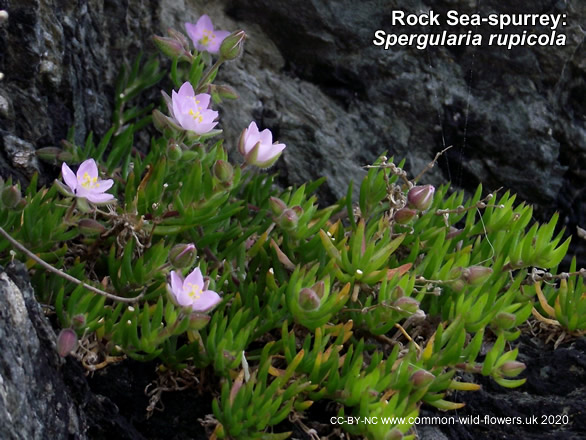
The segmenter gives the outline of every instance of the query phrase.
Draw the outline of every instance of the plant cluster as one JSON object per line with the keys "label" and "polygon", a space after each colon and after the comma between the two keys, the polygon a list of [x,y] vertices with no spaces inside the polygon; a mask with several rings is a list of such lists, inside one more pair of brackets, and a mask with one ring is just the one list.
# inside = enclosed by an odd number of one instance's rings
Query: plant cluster
{"label": "plant cluster", "polygon": [[[532,223],[532,208],[508,193],[483,195],[482,186],[469,198],[444,186],[417,185],[392,158],[379,157],[357,189],[351,183],[345,197],[333,206],[319,207],[315,193],[323,179],[283,191],[275,188],[272,175],[262,170],[276,162],[286,145],[273,142],[271,132],[251,122],[237,143],[244,162],[230,163],[213,104],[238,97],[230,87],[215,83],[220,65],[241,55],[245,32],[219,33],[206,16],[186,28],[196,49],[182,33],[170,29],[168,37],[155,37],[156,44],[171,60],[169,78],[177,92],[163,93],[162,106],[141,108],[134,99],[166,77],[157,60],[140,61],[122,72],[117,88],[113,126],[96,145],[91,133],[84,145],[75,145],[72,134],[62,147],[40,149],[37,155],[62,167],[62,177],[49,188],[39,188],[34,177],[23,196],[18,185],[2,181],[0,215],[2,260],[24,256],[40,301],[52,306],[63,329],[57,345],[61,355],[74,354],[90,371],[127,358],[158,361],[160,374],[181,376],[186,370],[209,369],[217,379],[201,385],[213,389],[213,435],[217,438],[288,438],[289,432],[274,432],[285,418],[296,419],[317,400],[333,402],[333,415],[369,418],[380,423],[343,425],[348,434],[375,439],[414,438],[409,417],[416,417],[422,402],[443,410],[462,407],[449,399],[451,390],[475,390],[479,386],[459,380],[461,371],[489,376],[504,387],[517,387],[525,381],[517,377],[525,367],[509,347],[532,312],[577,335],[586,329],[583,273],[573,265],[570,274],[554,275],[570,244],[556,229],[557,215],[544,225]],[[134,140],[152,125],[158,130],[146,152],[135,148]],[[381,418],[406,418],[386,425]]]}

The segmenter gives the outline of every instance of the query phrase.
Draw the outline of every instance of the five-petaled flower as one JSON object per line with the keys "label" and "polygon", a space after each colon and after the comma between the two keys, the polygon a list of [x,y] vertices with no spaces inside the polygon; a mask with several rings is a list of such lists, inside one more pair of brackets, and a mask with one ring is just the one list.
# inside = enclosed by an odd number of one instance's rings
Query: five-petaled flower
{"label": "five-petaled flower", "polygon": [[227,31],[215,31],[210,17],[204,14],[198,20],[196,24],[188,23],[185,24],[186,29],[189,36],[192,40],[195,48],[200,51],[206,51],[213,54],[218,54],[222,41],[231,33]]}
{"label": "five-petaled flower", "polygon": [[221,297],[216,292],[209,290],[204,290],[205,288],[202,274],[200,269],[196,268],[183,280],[179,274],[175,271],[170,271],[170,281],[168,288],[175,303],[180,306],[185,307],[190,307],[195,312],[204,312],[208,311],[217,305],[221,301]]}
{"label": "five-petaled flower", "polygon": [[80,165],[75,175],[66,163],[62,163],[62,169],[63,179],[74,195],[85,198],[93,203],[105,203],[113,200],[114,196],[105,192],[113,186],[113,179],[103,180],[99,180],[97,165],[93,159],[88,159]]}
{"label": "five-petaled flower", "polygon": [[258,127],[254,121],[242,132],[239,140],[238,147],[240,153],[244,156],[247,163],[257,166],[261,168],[266,168],[274,164],[279,157],[286,146],[285,144],[272,142],[272,133],[268,128],[259,133]]}
{"label": "five-petaled flower", "polygon": [[173,89],[171,105],[169,109],[173,117],[183,129],[192,131],[199,135],[205,134],[211,131],[218,123],[213,121],[218,117],[218,112],[207,108],[210,102],[211,96],[204,93],[196,95],[192,86],[189,82],[185,82],[181,87],[177,93]]}

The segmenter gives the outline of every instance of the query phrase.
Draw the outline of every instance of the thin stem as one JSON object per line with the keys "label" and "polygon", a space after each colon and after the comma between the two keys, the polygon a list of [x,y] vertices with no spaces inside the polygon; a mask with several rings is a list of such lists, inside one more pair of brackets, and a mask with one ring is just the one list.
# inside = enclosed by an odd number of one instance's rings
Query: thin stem
{"label": "thin stem", "polygon": [[132,298],[126,298],[115,295],[94,287],[54,267],[46,262],[30,251],[10,235],[0,226],[0,235],[4,236],[14,247],[36,262],[48,271],[53,273],[73,283],[81,286],[95,293],[118,302],[129,303],[136,302],[144,296],[144,292],[137,296]]}
{"label": "thin stem", "polygon": [[224,62],[224,58],[220,57],[205,74],[201,80],[200,80],[197,88],[196,93],[203,93],[205,90],[205,86],[207,86],[207,83],[214,72],[218,70],[219,66]]}

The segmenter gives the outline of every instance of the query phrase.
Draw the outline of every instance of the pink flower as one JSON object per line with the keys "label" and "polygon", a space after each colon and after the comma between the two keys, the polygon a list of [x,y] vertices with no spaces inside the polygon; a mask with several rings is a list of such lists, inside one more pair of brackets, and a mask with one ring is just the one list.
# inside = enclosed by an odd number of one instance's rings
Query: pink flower
{"label": "pink flower", "polygon": [[173,117],[183,129],[194,131],[197,135],[202,135],[211,131],[218,123],[213,121],[218,117],[218,112],[208,109],[211,97],[210,95],[204,93],[195,95],[193,87],[189,82],[185,82],[176,93],[173,89],[171,103],[169,109]]}
{"label": "pink flower", "polygon": [[215,31],[212,23],[210,17],[204,14],[200,17],[195,25],[191,23],[184,23],[189,36],[192,40],[195,48],[199,51],[206,51],[213,54],[218,54],[222,41],[231,33],[227,31]]}
{"label": "pink flower", "polygon": [[170,276],[170,281],[168,288],[172,296],[175,303],[183,307],[190,307],[195,312],[204,312],[208,311],[217,305],[221,301],[221,297],[216,292],[209,290],[204,290],[205,288],[202,274],[200,269],[196,268],[183,280],[179,274],[175,271],[171,271]]}
{"label": "pink flower", "polygon": [[93,159],[88,159],[80,165],[75,175],[66,163],[62,163],[62,170],[63,180],[70,189],[72,193],[79,197],[83,197],[93,203],[104,203],[113,200],[114,196],[105,192],[113,186],[113,179],[103,180],[99,180],[97,165]]}
{"label": "pink flower", "polygon": [[272,143],[272,134],[270,130],[266,129],[261,132],[259,132],[256,122],[252,121],[248,128],[243,131],[240,137],[238,146],[240,153],[244,156],[247,163],[257,166],[261,168],[266,168],[274,164],[279,157],[286,146],[285,144],[277,143]]}

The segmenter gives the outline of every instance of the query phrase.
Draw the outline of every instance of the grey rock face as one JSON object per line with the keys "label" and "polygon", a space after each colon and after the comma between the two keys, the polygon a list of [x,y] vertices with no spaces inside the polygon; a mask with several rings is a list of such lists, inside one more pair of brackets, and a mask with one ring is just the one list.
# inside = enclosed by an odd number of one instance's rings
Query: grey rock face
{"label": "grey rock face", "polygon": [[[55,349],[55,335],[35,298],[31,287],[23,276],[13,273],[13,277],[20,283],[18,287],[8,274],[3,269],[0,273],[0,418],[0,439],[21,439],[74,438],[84,431],[82,427],[85,419],[69,395],[68,390],[59,371],[63,363]],[[26,271],[22,265],[17,270]]]}

